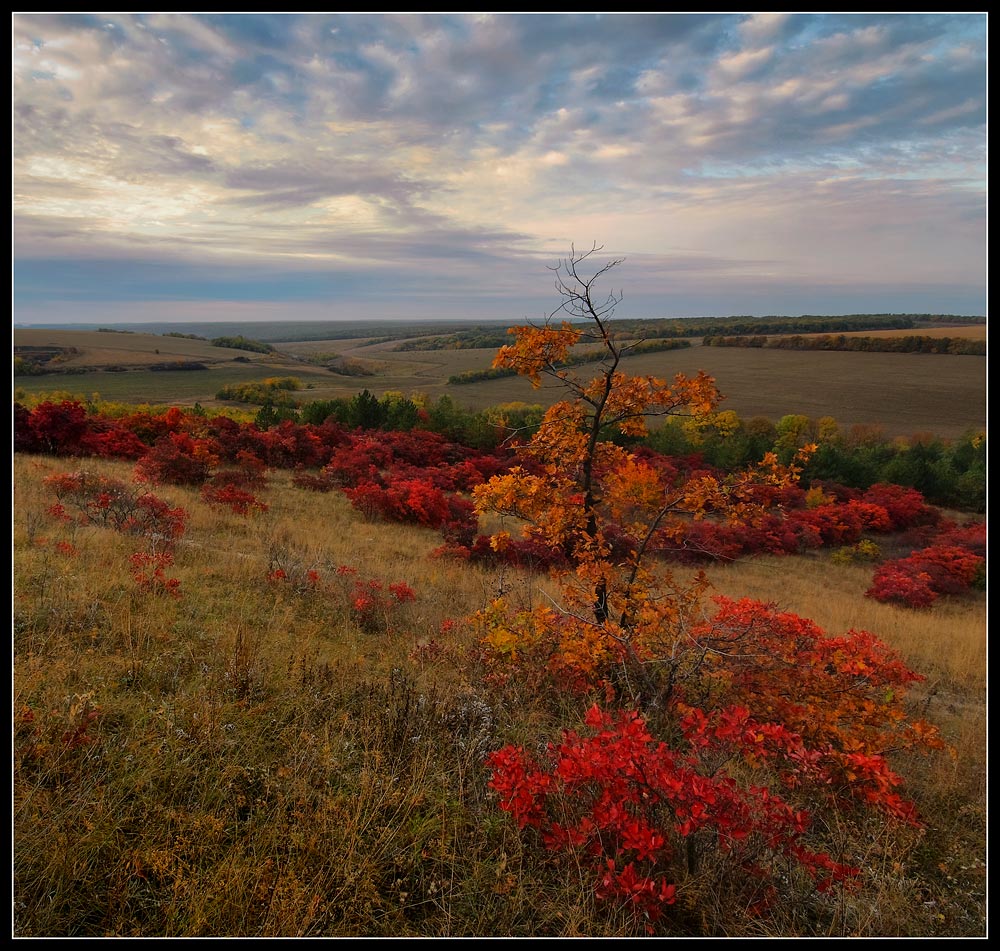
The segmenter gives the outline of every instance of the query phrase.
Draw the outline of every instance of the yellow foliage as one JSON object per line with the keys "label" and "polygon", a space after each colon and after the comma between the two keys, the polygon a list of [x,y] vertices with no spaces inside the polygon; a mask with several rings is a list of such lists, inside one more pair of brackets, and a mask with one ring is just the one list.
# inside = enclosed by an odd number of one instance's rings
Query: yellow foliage
{"label": "yellow foliage", "polygon": [[726,410],[703,415],[698,415],[684,421],[682,428],[692,445],[700,445],[704,440],[705,436],[712,435],[718,438],[729,438],[737,433],[741,425],[738,415],[733,410]]}
{"label": "yellow foliage", "polygon": [[806,491],[805,496],[805,501],[807,509],[814,509],[831,503],[835,500],[833,496],[827,494],[819,487],[813,487]]}

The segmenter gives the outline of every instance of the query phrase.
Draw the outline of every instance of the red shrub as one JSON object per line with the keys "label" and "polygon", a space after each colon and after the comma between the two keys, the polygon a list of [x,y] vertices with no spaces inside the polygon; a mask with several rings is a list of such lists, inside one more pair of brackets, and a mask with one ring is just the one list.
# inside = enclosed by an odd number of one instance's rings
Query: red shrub
{"label": "red shrub", "polygon": [[360,580],[355,568],[342,565],[336,570],[334,580],[334,592],[339,590],[348,607],[351,618],[362,630],[371,633],[387,633],[392,630],[395,616],[403,606],[416,600],[416,593],[406,582],[394,582],[387,585],[379,579]]}
{"label": "red shrub", "polygon": [[893,531],[898,531],[915,525],[934,524],[940,519],[940,513],[925,502],[921,493],[914,489],[890,484],[880,483],[870,487],[861,497],[862,502],[875,504],[886,510]]}
{"label": "red shrub", "polygon": [[322,474],[342,486],[355,487],[366,484],[378,484],[380,480],[380,473],[391,462],[391,452],[375,438],[357,437],[349,445],[338,448],[323,469]]}
{"label": "red shrub", "polygon": [[430,469],[445,465],[453,446],[441,434],[425,431],[385,431],[373,436],[388,451],[391,463],[403,463],[422,470]]}
{"label": "red shrub", "polygon": [[985,545],[985,523],[981,527],[969,526],[965,529],[951,528],[940,536],[936,544],[912,552],[910,556],[885,563],[876,570],[871,586],[865,594],[882,602],[893,602],[913,607],[928,607],[940,594],[951,595],[959,594],[978,582],[985,570],[985,557],[959,544],[945,544],[941,541],[957,542],[966,539],[974,546]]}
{"label": "red shrub", "polygon": [[686,564],[695,564],[707,561],[732,560],[745,553],[746,535],[730,526],[703,519],[688,523],[679,537],[666,539],[657,545],[656,553],[671,560]]}
{"label": "red shrub", "polygon": [[[80,402],[71,400],[65,400],[57,403],[47,401],[39,404],[30,414],[30,441],[37,447],[37,451],[55,455],[81,455],[81,441],[89,430],[86,409]],[[25,433],[22,439],[29,438]]]}
{"label": "red shrub", "polygon": [[173,556],[168,552],[147,553],[143,552],[136,552],[131,555],[129,560],[132,570],[133,579],[139,588],[152,594],[168,594],[173,597],[180,597],[180,581],[176,578],[168,578],[165,570],[173,565]]}
{"label": "red shrub", "polygon": [[159,439],[136,466],[136,475],[139,480],[156,484],[165,484],[199,486],[205,482],[219,462],[218,445],[212,440],[195,438],[185,433],[173,433]]}
{"label": "red shrub", "polygon": [[119,425],[113,425],[98,431],[92,431],[84,435],[80,443],[81,452],[103,458],[115,458],[135,460],[140,458],[148,451],[148,447],[134,432]]}
{"label": "red shrub", "polygon": [[852,507],[854,502],[846,505],[834,504],[825,504],[812,509],[794,511],[787,516],[793,523],[813,529],[823,546],[838,546],[852,544],[860,540],[863,528],[862,515]]}
{"label": "red shrub", "polygon": [[891,531],[893,526],[889,513],[882,505],[853,499],[842,503],[847,510],[858,516],[863,530],[876,533],[886,533]]}
{"label": "red shrub", "polygon": [[291,469],[298,465],[317,467],[324,465],[329,460],[330,452],[328,445],[324,441],[323,431],[311,425],[300,425],[287,420],[263,433],[252,426],[252,446],[245,446],[272,468]]}
{"label": "red shrub", "polygon": [[939,594],[956,594],[970,587],[984,564],[984,558],[964,548],[939,544],[914,553],[906,560],[912,562],[918,572],[925,573],[930,576],[932,586]]}
{"label": "red shrub", "polygon": [[928,607],[937,599],[937,593],[931,588],[931,577],[927,573],[914,572],[896,562],[889,562],[879,567],[875,572],[871,586],[866,592],[866,596],[882,602],[890,602],[916,608]]}
{"label": "red shrub", "polygon": [[150,493],[138,492],[121,481],[83,471],[51,475],[43,481],[54,493],[58,502],[50,510],[50,514],[61,520],[69,520],[68,510],[74,511],[81,523],[102,525],[127,534],[143,535],[155,541],[169,544],[184,533],[187,513],[182,507],[173,508],[165,501]]}
{"label": "red shrub", "polygon": [[977,522],[962,526],[953,526],[938,534],[933,542],[937,545],[952,546],[959,547],[985,558],[987,547],[986,522]]}
{"label": "red shrub", "polygon": [[544,847],[553,852],[570,852],[590,875],[596,897],[632,908],[652,934],[654,925],[676,898],[675,880],[684,876],[688,839],[704,829],[732,859],[767,877],[760,858],[761,850],[793,860],[813,876],[820,890],[858,875],[858,870],[835,862],[829,855],[811,851],[805,844],[812,819],[763,787],[739,785],[723,768],[705,768],[717,749],[783,765],[798,760],[803,777],[814,770],[800,738],[784,727],[755,721],[744,708],[732,707],[711,715],[688,716],[681,725],[687,741],[685,749],[672,749],[653,737],[639,713],[608,714],[593,706],[586,716],[589,736],[566,730],[560,743],[550,745],[547,759],[540,762],[520,747],[509,746],[490,755],[491,786],[500,796],[500,807],[512,814],[519,827],[536,830]]}
{"label": "red shrub", "polygon": [[474,509],[467,500],[451,497],[425,480],[398,480],[385,488],[370,481],[344,491],[354,506],[368,518],[379,518],[389,521],[415,524],[433,528],[447,527],[452,534],[462,534],[474,529]]}
{"label": "red shrub", "polygon": [[512,538],[500,549],[492,547],[490,536],[478,535],[468,550],[472,560],[490,563],[509,564],[534,570],[545,571],[555,566],[565,566],[568,562],[565,553],[540,539],[534,538]]}

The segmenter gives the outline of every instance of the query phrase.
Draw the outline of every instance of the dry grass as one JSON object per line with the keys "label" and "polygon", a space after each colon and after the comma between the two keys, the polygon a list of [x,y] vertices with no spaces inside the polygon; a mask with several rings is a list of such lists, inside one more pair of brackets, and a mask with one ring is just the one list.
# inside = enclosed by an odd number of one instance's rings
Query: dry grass
{"label": "dry grass", "polygon": [[[164,487],[156,492],[191,513],[172,573],[180,580],[180,599],[139,592],[126,565],[136,541],[93,527],[62,528],[44,514],[52,499],[40,484],[45,475],[73,468],[72,461],[19,456],[14,458],[14,935],[26,937],[364,936],[631,936],[641,929],[625,915],[597,907],[571,866],[553,864],[528,845],[490,800],[483,756],[513,738],[546,735],[548,713],[540,698],[490,693],[475,660],[473,634],[461,625],[442,634],[442,621],[465,617],[508,584],[530,601],[536,580],[431,557],[440,540],[433,531],[361,521],[340,493],[317,494],[294,488],[286,472],[272,476],[268,511],[248,520],[206,505],[195,490]],[[678,916],[670,926],[679,934],[813,934],[820,925],[828,934],[958,936],[985,932],[985,609],[983,600],[956,601],[926,614],[897,611],[864,599],[865,569],[800,558],[741,563],[709,573],[719,592],[771,599],[835,632],[862,626],[878,633],[939,684],[938,694],[919,697],[957,749],[956,760],[903,763],[915,797],[928,819],[927,831],[906,841],[878,824],[865,831],[875,890],[833,906],[797,906],[766,926],[747,919],[722,896],[706,895],[698,918]],[[273,559],[333,579],[337,565],[356,567],[359,577],[408,582],[418,595],[379,631],[361,629],[336,584],[320,592],[265,580]],[[86,460],[89,469],[128,480],[131,467],[121,462]],[[56,549],[59,539],[73,544],[75,556]],[[66,743],[74,731],[94,742]]]}
{"label": "dry grass", "polygon": [[[167,488],[161,494],[192,512],[188,531],[175,557],[182,598],[152,597],[136,592],[125,563],[134,542],[91,527],[61,532],[39,515],[50,502],[39,485],[45,474],[67,468],[58,462],[15,460],[15,710],[32,709],[35,720],[22,725],[15,798],[16,932],[22,935],[444,934],[489,927],[494,887],[515,892],[525,886],[517,871],[519,844],[506,823],[469,814],[485,807],[481,757],[494,740],[492,714],[463,673],[463,645],[456,641],[418,664],[408,654],[440,631],[441,620],[478,608],[490,581],[473,570],[426,557],[437,541],[431,533],[357,522],[340,495],[319,496],[275,485],[271,512],[250,521],[208,510],[193,491]],[[338,595],[298,592],[264,581],[275,546],[307,565],[356,567],[359,577],[409,581],[419,594],[385,634],[359,630]],[[100,709],[92,744],[65,750],[57,738],[80,721],[83,702]],[[123,477],[127,466],[87,461],[90,468]],[[499,880],[490,879],[495,852],[510,856]],[[520,926],[511,919],[503,927],[524,932],[535,922],[523,913]],[[74,545],[77,555],[61,554],[53,547],[57,537]],[[483,869],[475,865],[479,841],[488,851]]]}

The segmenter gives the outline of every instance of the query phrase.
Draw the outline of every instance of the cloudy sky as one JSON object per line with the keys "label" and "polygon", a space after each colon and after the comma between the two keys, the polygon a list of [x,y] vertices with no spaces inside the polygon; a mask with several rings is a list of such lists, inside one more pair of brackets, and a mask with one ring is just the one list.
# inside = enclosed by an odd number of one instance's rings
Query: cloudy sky
{"label": "cloudy sky", "polygon": [[602,259],[624,257],[612,283],[625,294],[620,317],[883,312],[986,313],[986,14],[690,15],[366,15],[76,15],[14,14],[12,95],[15,322],[375,318],[539,318],[558,303],[548,268],[571,249],[603,245]]}

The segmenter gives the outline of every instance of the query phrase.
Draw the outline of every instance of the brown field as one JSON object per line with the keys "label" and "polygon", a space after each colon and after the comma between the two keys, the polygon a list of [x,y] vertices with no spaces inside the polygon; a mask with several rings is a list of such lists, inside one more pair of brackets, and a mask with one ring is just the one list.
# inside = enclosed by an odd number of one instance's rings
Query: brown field
{"label": "brown field", "polygon": [[[214,347],[204,342],[152,335],[15,329],[14,345],[76,346],[82,351],[66,364],[97,367],[118,364],[137,368],[123,374],[94,370],[78,375],[52,375],[16,378],[15,386],[29,394],[60,392],[127,402],[218,405],[214,395],[223,384],[293,374],[304,382],[303,401],[349,397],[366,388],[380,397],[384,392],[421,393],[433,399],[448,393],[458,404],[473,410],[512,401],[549,405],[557,392],[543,387],[537,391],[521,378],[507,378],[457,386],[446,383],[453,374],[490,367],[494,350],[448,350],[396,353],[392,342],[367,345],[365,338],[278,344],[281,352],[268,356]],[[971,356],[790,351],[693,347],[689,349],[629,357],[624,365],[627,372],[666,377],[703,370],[713,376],[725,398],[722,408],[734,410],[743,419],[761,416],[776,421],[788,413],[814,417],[833,416],[843,426],[878,425],[888,437],[928,433],[950,440],[986,425],[986,359]],[[368,364],[374,375],[346,377],[300,361],[297,357],[330,351]],[[146,364],[174,359],[197,359],[211,366],[210,371],[155,373],[140,369]],[[952,331],[986,332],[981,328],[930,328],[937,334]],[[238,356],[250,357],[250,364],[232,362]]]}
{"label": "brown field", "polygon": [[[624,364],[627,372],[672,378],[675,373],[693,374],[702,369],[714,377],[725,398],[721,408],[734,410],[744,420],[760,415],[775,421],[788,414],[802,414],[816,419],[830,414],[844,427],[856,424],[880,425],[888,437],[928,432],[946,439],[958,438],[971,429],[986,427],[986,367],[982,358],[945,355],[775,351],[693,347],[689,349],[629,357]],[[529,382],[517,377],[442,388],[457,401],[474,409],[515,401],[548,405],[560,391],[547,387],[534,391]],[[424,381],[466,369],[486,368],[492,359],[494,351],[436,351],[400,354],[383,351],[380,356],[387,360],[404,359]],[[441,392],[434,386],[419,387],[432,394]]]}

